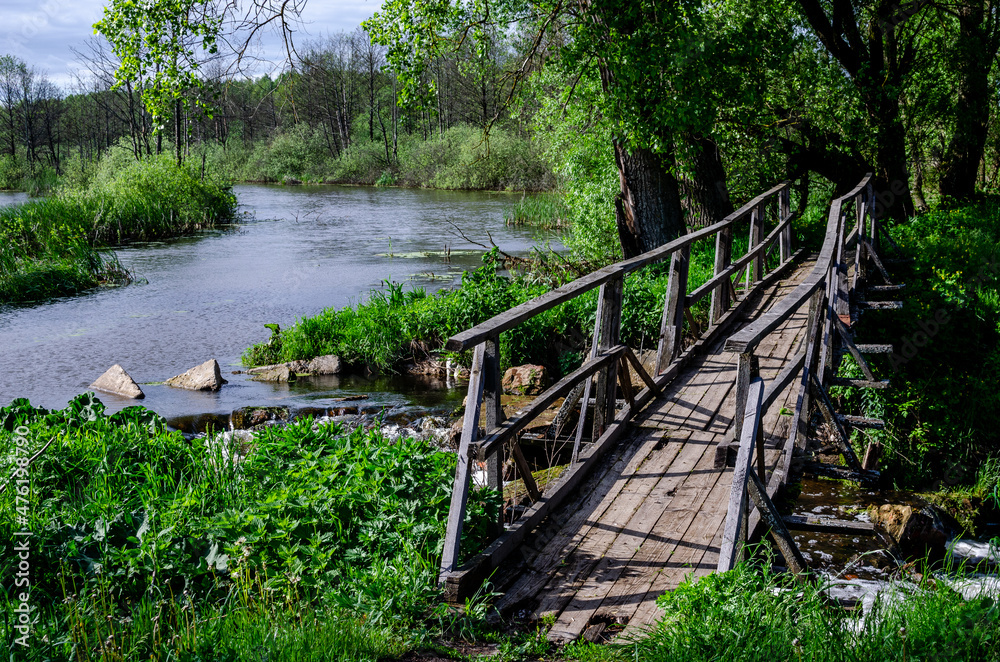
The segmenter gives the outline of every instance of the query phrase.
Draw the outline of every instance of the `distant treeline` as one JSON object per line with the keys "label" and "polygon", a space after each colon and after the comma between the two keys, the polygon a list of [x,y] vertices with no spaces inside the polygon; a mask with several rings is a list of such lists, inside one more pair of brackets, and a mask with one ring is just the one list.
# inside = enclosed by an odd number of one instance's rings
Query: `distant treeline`
{"label": "distant treeline", "polygon": [[[459,52],[435,62],[431,69],[437,107],[413,103],[413,112],[399,106],[399,81],[386,67],[385,48],[373,43],[360,27],[355,32],[334,34],[301,48],[294,70],[276,77],[235,75],[224,61],[210,61],[200,68],[206,84],[198,93],[215,109],[210,115],[193,113],[183,118],[184,157],[209,161],[234,179],[268,181],[294,179],[470,188],[542,189],[552,186],[552,173],[531,141],[528,115],[499,117],[505,95],[504,60],[514,52],[499,46],[485,57],[495,59],[495,67],[483,67],[480,53],[474,70],[462,64],[469,54]],[[0,57],[0,188],[26,188],[94,163],[105,150],[123,141],[138,158],[171,150],[172,132],[157,132],[134,84],[115,86],[114,72],[119,64],[101,42],[93,41],[81,59],[88,73],[65,91],[51,82],[44,73],[11,55]],[[435,148],[416,148],[430,138],[440,138]],[[471,173],[455,173],[458,165],[472,168]]]}

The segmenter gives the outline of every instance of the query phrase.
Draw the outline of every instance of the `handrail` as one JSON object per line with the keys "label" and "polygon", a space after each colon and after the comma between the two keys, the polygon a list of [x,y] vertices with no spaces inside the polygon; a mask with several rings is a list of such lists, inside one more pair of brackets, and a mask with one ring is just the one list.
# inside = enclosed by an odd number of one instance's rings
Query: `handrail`
{"label": "handrail", "polygon": [[495,334],[511,329],[526,320],[612,280],[664,259],[679,250],[697,241],[730,227],[757,208],[765,201],[789,186],[789,182],[785,181],[756,197],[717,223],[680,237],[664,245],[638,256],[609,265],[508,310],[450,338],[444,347],[448,351],[463,351],[485,340]]}
{"label": "handrail", "polygon": [[[720,446],[716,461],[727,460],[734,441],[738,447],[718,570],[725,571],[734,566],[753,528],[749,514],[749,500],[758,507],[753,517],[766,521],[777,544],[789,567],[799,573],[805,572],[807,566],[770,498],[787,478],[794,449],[809,422],[809,392],[816,392],[820,408],[828,422],[835,426],[841,452],[851,469],[867,480],[873,473],[864,470],[832,408],[822,386],[837,333],[852,347],[843,318],[850,318],[850,304],[854,289],[863,284],[868,251],[865,237],[875,233],[875,221],[871,217],[872,173],[868,173],[852,190],[831,202],[824,242],[815,264],[803,281],[767,312],[727,339],[724,349],[738,353],[734,419],[730,443]],[[754,353],[761,341],[797,312],[807,301],[811,301],[806,331],[799,348],[766,387],[759,374],[758,360]],[[765,473],[763,416],[798,374],[798,386],[791,428],[783,446],[781,459],[769,478]],[[856,245],[854,278],[848,279],[846,250]],[[844,204],[854,201],[855,225],[848,231]],[[756,447],[756,471],[750,464]],[[871,371],[865,366],[866,374],[872,380]]]}
{"label": "handrail", "polygon": [[834,252],[838,245],[839,229],[842,203],[858,195],[862,190],[866,188],[873,177],[873,173],[868,173],[854,189],[833,201],[828,218],[827,230],[820,253],[812,270],[803,282],[767,312],[730,337],[725,344],[725,350],[742,354],[751,351],[770,333],[789,317],[824,284]]}

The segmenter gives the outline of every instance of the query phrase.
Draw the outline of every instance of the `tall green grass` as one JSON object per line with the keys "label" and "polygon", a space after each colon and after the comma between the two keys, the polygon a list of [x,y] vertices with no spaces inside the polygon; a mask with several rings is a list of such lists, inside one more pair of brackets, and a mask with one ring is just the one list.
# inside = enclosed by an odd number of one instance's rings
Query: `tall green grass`
{"label": "tall green grass", "polygon": [[0,209],[0,304],[23,302],[76,293],[103,283],[126,283],[130,278],[113,255],[101,249],[133,241],[165,238],[184,234],[231,220],[235,214],[235,198],[226,185],[211,179],[205,181],[193,166],[177,167],[167,155],[138,162],[121,148],[114,148],[105,154],[98,166],[80,182],[63,186],[52,196]]}
{"label": "tall green grass", "polygon": [[906,600],[881,599],[870,612],[848,611],[832,603],[824,596],[822,584],[798,584],[787,576],[776,575],[744,564],[729,572],[712,574],[696,581],[691,579],[657,601],[666,614],[648,633],[630,643],[606,646],[579,644],[562,651],[567,659],[586,661],[611,660],[651,662],[681,660],[692,662],[730,660],[770,662],[776,660],[823,662],[867,662],[937,660],[984,662],[1000,659],[1000,638],[996,635],[1000,609],[994,599],[985,595],[967,601],[943,582],[932,579],[912,588]]}
{"label": "tall green grass", "polygon": [[[108,417],[94,394],[83,394],[61,411],[45,412],[20,399],[0,411],[0,454],[6,467],[13,466],[17,430],[28,442],[27,455],[52,443],[29,469],[31,485],[27,525],[18,522],[16,488],[0,494],[0,534],[7,540],[24,527],[31,531],[31,602],[38,609],[27,659],[301,659],[312,654],[327,659],[374,659],[404,651],[419,635],[410,630],[430,619],[444,622],[436,580],[456,457],[410,438],[390,442],[375,431],[346,432],[337,425],[314,427],[311,419],[255,433],[251,440],[224,441],[217,436],[187,440],[150,411],[134,406]],[[0,556],[0,585],[6,596],[0,611],[0,636],[9,645],[14,641],[16,553]],[[487,503],[494,513],[500,496],[484,490],[473,496],[467,525],[470,555],[486,540]]]}

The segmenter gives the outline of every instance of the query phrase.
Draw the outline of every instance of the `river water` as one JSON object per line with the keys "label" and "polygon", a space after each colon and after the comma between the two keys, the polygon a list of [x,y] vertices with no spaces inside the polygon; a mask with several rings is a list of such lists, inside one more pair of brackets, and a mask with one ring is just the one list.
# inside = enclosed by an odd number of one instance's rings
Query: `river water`
{"label": "river water", "polygon": [[[260,383],[232,374],[245,347],[270,338],[264,324],[275,323],[285,327],[301,317],[355,302],[387,279],[433,290],[457,281],[463,270],[480,266],[483,249],[461,237],[456,227],[472,240],[489,246],[489,235],[507,252],[525,254],[542,238],[533,228],[505,228],[501,211],[517,199],[511,194],[351,187],[296,187],[241,185],[234,188],[244,216],[237,225],[175,240],[134,245],[117,251],[123,265],[148,283],[94,290],[86,294],[29,306],[0,308],[0,406],[22,396],[39,406],[59,408],[117,362],[141,385],[147,397],[140,403],[169,418],[204,413],[224,414],[245,405],[326,406],[345,395],[370,394],[370,406],[439,405],[461,400],[462,392],[411,379],[330,378],[279,385]],[[216,393],[187,391],[156,384],[212,358],[218,360],[228,384]],[[137,402],[99,393],[107,407],[114,411]],[[2,193],[0,205],[25,201],[23,194]],[[450,261],[443,254],[446,246],[451,249]]]}

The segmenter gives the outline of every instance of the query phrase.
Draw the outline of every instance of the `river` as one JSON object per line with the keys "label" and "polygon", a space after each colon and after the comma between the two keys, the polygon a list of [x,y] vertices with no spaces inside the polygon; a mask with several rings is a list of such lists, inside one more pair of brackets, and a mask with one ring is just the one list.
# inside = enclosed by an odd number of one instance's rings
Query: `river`
{"label": "river", "polygon": [[[236,225],[174,240],[133,245],[117,251],[123,265],[147,283],[118,288],[99,288],[85,294],[28,306],[0,308],[0,406],[24,396],[37,406],[59,408],[117,362],[141,385],[147,397],[140,403],[169,418],[204,413],[224,414],[245,405],[325,406],[346,395],[369,394],[373,406],[437,406],[462,400],[463,392],[407,378],[329,378],[278,385],[254,382],[233,373],[246,346],[269,339],[267,323],[287,326],[299,318],[357,301],[387,278],[432,291],[456,281],[464,270],[478,267],[483,249],[459,236],[456,226],[471,240],[489,245],[488,233],[505,251],[525,255],[540,238],[536,229],[504,227],[501,211],[517,199],[511,194],[329,186],[309,187],[242,185],[234,187],[244,217]],[[216,393],[187,391],[155,384],[215,357],[229,383]],[[111,411],[137,402],[99,393]],[[0,205],[24,202],[23,194],[1,193]],[[447,245],[451,250],[450,262],[442,254]]]}

